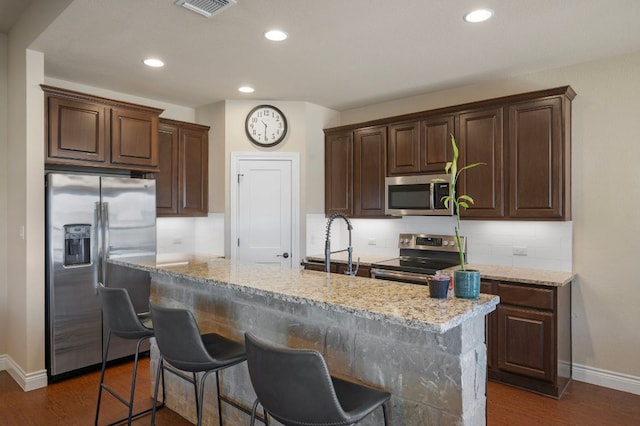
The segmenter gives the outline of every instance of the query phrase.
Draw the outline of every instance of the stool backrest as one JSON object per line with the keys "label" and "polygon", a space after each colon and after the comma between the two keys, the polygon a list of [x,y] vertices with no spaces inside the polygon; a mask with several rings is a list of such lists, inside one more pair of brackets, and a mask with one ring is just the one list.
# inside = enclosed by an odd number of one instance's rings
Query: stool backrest
{"label": "stool backrest", "polygon": [[253,387],[260,402],[270,415],[285,425],[347,424],[348,419],[339,402],[326,364],[321,354],[314,350],[284,348],[272,345],[255,337],[249,333],[245,333],[245,342],[249,373]]}
{"label": "stool backrest", "polygon": [[153,335],[152,330],[145,327],[139,319],[126,289],[122,288],[114,288],[99,286],[98,290],[104,318],[112,334],[125,339],[136,339],[148,335]]}
{"label": "stool backrest", "polygon": [[202,340],[196,320],[192,313],[188,310],[162,307],[150,301],[150,309],[157,343],[160,353],[165,360],[178,369],[191,372],[203,371],[209,369],[209,364],[217,362],[209,354]]}

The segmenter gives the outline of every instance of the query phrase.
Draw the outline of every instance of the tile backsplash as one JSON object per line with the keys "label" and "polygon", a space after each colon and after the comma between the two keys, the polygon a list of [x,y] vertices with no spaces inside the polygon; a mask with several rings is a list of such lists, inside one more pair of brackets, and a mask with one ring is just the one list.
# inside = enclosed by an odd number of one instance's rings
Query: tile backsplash
{"label": "tile backsplash", "polygon": [[157,218],[157,253],[159,257],[166,258],[179,257],[183,255],[201,254],[205,255],[224,256],[224,214],[210,214],[206,217],[191,218],[171,217]]}
{"label": "tile backsplash", "polygon": [[[462,221],[461,234],[467,237],[467,262],[572,272],[572,222],[514,221]],[[455,222],[454,217],[434,217],[412,216],[395,219],[353,219],[352,241],[354,257],[370,255],[387,255],[391,258],[398,256],[397,240],[399,233],[420,233],[453,235]],[[327,221],[324,214],[308,214],[307,219],[307,237],[306,254],[311,255],[320,255],[324,253],[325,230]],[[346,248],[348,244],[348,234],[345,222],[337,218],[332,225],[331,234],[331,251]]]}
{"label": "tile backsplash", "polygon": [[[462,235],[467,237],[467,262],[572,272],[572,222],[514,221],[463,221],[461,227]],[[454,217],[434,217],[412,216],[395,219],[353,219],[352,241],[354,259],[368,255],[398,257],[397,239],[400,233],[420,233],[454,235]],[[157,251],[159,256],[168,257],[196,254],[224,256],[224,214],[210,214],[202,218],[157,218]],[[307,214],[306,255],[323,255],[327,220],[323,214]],[[348,234],[345,222],[339,218],[334,220],[331,231],[331,251],[347,248]]]}

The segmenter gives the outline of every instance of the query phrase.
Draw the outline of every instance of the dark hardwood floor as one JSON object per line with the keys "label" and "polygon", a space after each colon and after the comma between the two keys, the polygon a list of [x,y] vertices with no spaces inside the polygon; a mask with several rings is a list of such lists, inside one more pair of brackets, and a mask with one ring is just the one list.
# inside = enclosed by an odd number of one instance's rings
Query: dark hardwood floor
{"label": "dark hardwood floor", "polygon": [[[488,386],[488,426],[541,426],[556,425],[595,426],[640,425],[640,396],[573,381],[561,401],[491,382]],[[24,393],[6,372],[0,372],[0,426],[62,425],[67,426],[93,424],[98,390],[99,372],[90,373],[82,376],[55,383],[45,388]],[[151,407],[149,369],[149,361],[145,357],[140,366],[135,411]],[[119,392],[126,394],[130,381],[131,363],[109,367],[107,382]],[[125,407],[105,393],[99,424],[104,425],[125,415]],[[158,411],[157,425],[183,426],[191,424],[167,408]],[[150,415],[135,420],[135,425],[149,425]]]}

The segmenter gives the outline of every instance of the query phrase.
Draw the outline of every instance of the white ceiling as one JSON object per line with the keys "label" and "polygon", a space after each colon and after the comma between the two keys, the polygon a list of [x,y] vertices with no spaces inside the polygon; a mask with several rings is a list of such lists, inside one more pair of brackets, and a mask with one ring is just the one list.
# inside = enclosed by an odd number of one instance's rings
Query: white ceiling
{"label": "white ceiling", "polygon": [[[381,101],[571,64],[640,50],[640,0],[281,0],[243,0],[220,14],[208,19],[175,5],[173,0],[75,0],[31,47],[45,53],[45,75],[57,78],[193,107],[228,99],[248,99],[306,101],[338,110],[343,110]],[[486,23],[473,25],[463,22],[462,15],[478,5],[495,9],[495,17]],[[263,39],[263,32],[272,28],[282,28],[291,38],[279,44]],[[159,56],[167,65],[161,69],[149,69],[140,62],[146,56]],[[246,83],[257,89],[252,95],[241,95],[236,89]],[[25,2],[18,0],[0,0],[0,15],[5,15],[5,7]]]}

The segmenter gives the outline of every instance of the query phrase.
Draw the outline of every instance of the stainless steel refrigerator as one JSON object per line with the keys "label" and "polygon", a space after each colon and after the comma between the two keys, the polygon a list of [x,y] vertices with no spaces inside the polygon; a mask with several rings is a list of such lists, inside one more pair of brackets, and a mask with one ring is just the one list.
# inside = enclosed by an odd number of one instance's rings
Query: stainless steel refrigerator
{"label": "stainless steel refrigerator", "polygon": [[[108,259],[135,257],[154,259],[156,252],[156,221],[155,180],[78,174],[47,173],[46,178],[46,358],[49,378],[53,381],[101,363],[103,344],[106,338],[97,291],[99,283],[109,287],[127,287],[137,312],[148,312],[150,282],[149,273],[109,264]],[[135,352],[135,342],[116,338],[111,341],[109,359],[122,358]]]}

